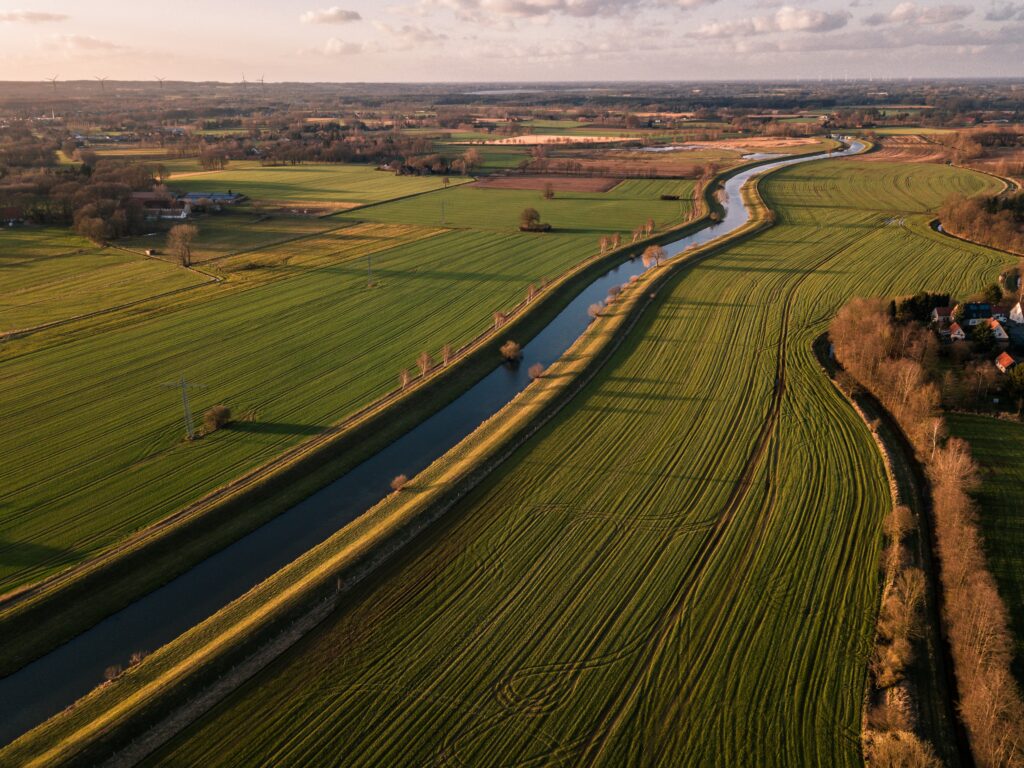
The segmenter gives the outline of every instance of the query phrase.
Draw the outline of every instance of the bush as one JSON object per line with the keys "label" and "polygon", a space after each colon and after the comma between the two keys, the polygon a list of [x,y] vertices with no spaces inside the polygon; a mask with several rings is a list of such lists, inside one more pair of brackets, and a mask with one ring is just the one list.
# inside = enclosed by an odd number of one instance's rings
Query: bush
{"label": "bush", "polygon": [[203,418],[204,432],[208,434],[216,431],[228,425],[231,421],[231,409],[223,405],[216,405],[206,411]]}
{"label": "bush", "polygon": [[516,341],[509,340],[504,343],[500,349],[500,352],[505,361],[510,362],[518,361],[522,356],[521,346]]}
{"label": "bush", "polygon": [[390,486],[393,491],[398,492],[402,490],[407,485],[409,478],[404,474],[400,474],[391,480]]}

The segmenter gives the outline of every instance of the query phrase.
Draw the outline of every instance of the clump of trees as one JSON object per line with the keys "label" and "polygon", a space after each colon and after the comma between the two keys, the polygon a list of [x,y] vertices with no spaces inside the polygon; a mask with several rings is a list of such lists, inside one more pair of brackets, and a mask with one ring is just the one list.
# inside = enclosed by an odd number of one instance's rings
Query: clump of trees
{"label": "clump of trees", "polygon": [[204,434],[210,434],[220,429],[225,427],[231,423],[231,412],[230,408],[224,405],[215,405],[206,411],[203,418]]}
{"label": "clump of trees", "polygon": [[552,230],[551,224],[542,222],[540,214],[536,209],[529,207],[520,212],[519,225],[520,231],[527,232],[547,232]]}
{"label": "clump of trees", "polygon": [[949,233],[1003,250],[1024,254],[1024,192],[1009,196],[969,197],[958,195],[950,197],[940,210],[939,216],[943,227]]}
{"label": "clump of trees", "polygon": [[[929,373],[934,337],[917,324],[897,325],[882,302],[856,298],[840,310],[829,329],[836,357],[852,380],[847,386],[859,384],[871,391],[895,418],[911,442],[931,481],[932,505],[943,595],[943,618],[954,661],[962,715],[977,764],[984,768],[1024,764],[1024,700],[1011,672],[1013,642],[1006,609],[986,562],[975,502],[969,494],[978,484],[978,469],[964,440],[945,437],[947,429],[939,411],[939,392]],[[916,576],[908,576],[888,590],[879,621],[880,634],[890,637],[888,644],[894,648],[901,637],[912,637],[913,606],[919,587]],[[897,647],[893,657],[876,656],[871,672],[882,682],[898,678],[907,658]],[[881,757],[897,747],[916,750],[910,739],[887,737],[865,746],[865,755],[878,754],[879,765],[887,764]],[[893,542],[904,526],[894,522],[890,529]]]}

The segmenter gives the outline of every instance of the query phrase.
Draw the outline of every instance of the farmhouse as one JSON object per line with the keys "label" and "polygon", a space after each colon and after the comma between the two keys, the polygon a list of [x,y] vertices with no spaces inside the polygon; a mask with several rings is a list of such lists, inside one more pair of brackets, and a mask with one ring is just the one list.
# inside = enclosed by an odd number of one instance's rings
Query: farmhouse
{"label": "farmhouse", "polygon": [[1002,343],[1008,342],[1009,337],[1002,325],[994,317],[987,319],[987,325],[992,332],[994,338],[997,342]]}
{"label": "farmhouse", "polygon": [[966,334],[960,324],[955,322],[950,325],[949,329],[950,341],[962,341],[966,340]]}
{"label": "farmhouse", "polygon": [[189,192],[178,198],[192,204],[201,204],[206,203],[214,205],[233,205],[241,202],[245,200],[247,196],[237,193],[229,192]]}
{"label": "farmhouse", "polygon": [[1013,322],[1019,324],[1024,324],[1024,309],[1021,302],[1019,302],[1011,309],[1009,319]]}
{"label": "farmhouse", "polygon": [[996,367],[1003,373],[1006,373],[1017,365],[1016,361],[1012,356],[1005,352],[1003,352],[996,358],[995,363]]}
{"label": "farmhouse", "polygon": [[963,304],[958,304],[953,311],[953,315],[959,318],[958,322],[967,326],[974,326],[978,325],[992,317],[992,308],[990,304],[979,302],[968,302]]}
{"label": "farmhouse", "polygon": [[945,326],[950,323],[952,315],[952,308],[947,306],[945,307],[935,307],[932,312],[931,317],[932,322],[940,326]]}
{"label": "farmhouse", "polygon": [[166,195],[154,192],[133,192],[132,199],[142,204],[145,219],[149,221],[166,220],[185,220],[191,215],[191,203],[178,199],[170,198]]}

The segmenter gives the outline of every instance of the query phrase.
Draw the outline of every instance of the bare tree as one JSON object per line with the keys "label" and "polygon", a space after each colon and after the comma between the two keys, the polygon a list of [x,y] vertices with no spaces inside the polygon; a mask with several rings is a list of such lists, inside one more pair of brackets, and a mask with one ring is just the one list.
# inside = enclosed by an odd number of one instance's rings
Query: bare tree
{"label": "bare tree", "polygon": [[452,348],[450,344],[445,344],[442,348],[441,353],[442,361],[443,365],[448,365],[452,357],[453,352]]}
{"label": "bare tree", "polygon": [[400,371],[399,377],[401,389],[406,389],[411,381],[411,375],[408,369],[404,369]]}
{"label": "bare tree", "polygon": [[528,373],[531,379],[537,379],[542,377],[545,372],[545,367],[539,362],[529,366]]}
{"label": "bare tree", "polygon": [[167,237],[168,250],[177,257],[181,265],[185,267],[190,267],[192,262],[193,248],[193,243],[198,235],[198,227],[193,224],[178,224],[171,228]]}
{"label": "bare tree", "polygon": [[659,245],[651,245],[646,248],[643,254],[643,263],[645,267],[658,266],[665,259],[667,255],[664,249]]}
{"label": "bare tree", "polygon": [[516,342],[512,340],[509,340],[504,343],[500,349],[500,353],[506,362],[515,362],[522,358],[522,353],[521,346]]}
{"label": "bare tree", "polygon": [[393,478],[390,484],[392,491],[397,492],[401,491],[407,484],[409,479],[405,474],[400,474]]}
{"label": "bare tree", "polygon": [[424,351],[419,356],[417,360],[417,365],[420,371],[421,375],[425,375],[430,372],[434,365],[433,357],[428,352]]}

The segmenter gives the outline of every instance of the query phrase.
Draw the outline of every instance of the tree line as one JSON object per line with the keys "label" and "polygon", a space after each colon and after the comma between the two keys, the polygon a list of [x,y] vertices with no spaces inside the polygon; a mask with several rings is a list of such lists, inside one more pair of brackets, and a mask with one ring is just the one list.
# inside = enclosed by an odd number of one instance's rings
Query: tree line
{"label": "tree line", "polygon": [[[829,328],[836,359],[845,368],[846,388],[864,387],[873,393],[903,429],[926,470],[930,483],[940,579],[944,595],[942,615],[954,662],[962,717],[976,763],[983,768],[1024,765],[1024,700],[1011,671],[1014,645],[1006,609],[986,561],[976,505],[970,494],[979,484],[979,472],[966,441],[950,437],[940,410],[940,389],[930,374],[927,359],[933,346],[931,333],[917,323],[896,323],[884,302],[856,298],[841,309]],[[931,765],[920,760],[921,743],[903,735],[883,737],[884,749],[873,755],[876,765]],[[882,607],[879,624],[898,629],[918,589],[912,582],[895,589],[900,605]],[[875,657],[872,672],[876,677],[897,674],[906,655],[897,642],[900,633],[888,631],[896,658]],[[906,758],[901,761],[889,761],[893,749]],[[890,549],[899,537],[890,532]],[[886,591],[885,600],[891,600],[892,590]],[[904,734],[898,726],[891,733]]]}

